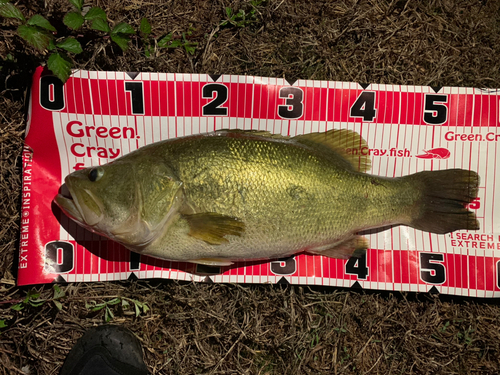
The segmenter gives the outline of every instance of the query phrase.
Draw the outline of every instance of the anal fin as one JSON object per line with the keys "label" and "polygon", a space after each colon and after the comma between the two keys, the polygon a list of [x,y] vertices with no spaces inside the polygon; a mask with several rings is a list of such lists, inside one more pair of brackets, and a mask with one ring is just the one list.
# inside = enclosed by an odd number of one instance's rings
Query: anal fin
{"label": "anal fin", "polygon": [[338,259],[348,259],[352,257],[361,257],[366,251],[369,247],[369,241],[364,237],[356,235],[346,240],[332,245],[328,245],[306,250],[310,253]]}
{"label": "anal fin", "polygon": [[188,262],[198,264],[209,266],[217,267],[218,266],[220,267],[225,266],[229,266],[233,264],[234,263],[226,259],[220,258],[200,258],[198,259],[194,259],[188,260]]}

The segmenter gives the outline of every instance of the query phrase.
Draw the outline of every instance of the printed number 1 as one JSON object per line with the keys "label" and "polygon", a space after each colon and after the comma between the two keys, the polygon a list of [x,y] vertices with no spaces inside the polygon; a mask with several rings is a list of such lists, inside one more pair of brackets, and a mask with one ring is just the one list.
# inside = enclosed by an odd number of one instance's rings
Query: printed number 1
{"label": "printed number 1", "polygon": [[131,95],[131,102],[132,114],[144,114],[144,107],[143,86],[143,82],[125,82],[125,91],[130,91]]}

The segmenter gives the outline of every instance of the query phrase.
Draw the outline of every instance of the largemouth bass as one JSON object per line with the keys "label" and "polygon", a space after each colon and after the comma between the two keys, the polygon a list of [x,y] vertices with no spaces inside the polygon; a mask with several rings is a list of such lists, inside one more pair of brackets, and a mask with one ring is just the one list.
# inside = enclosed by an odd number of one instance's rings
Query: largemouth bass
{"label": "largemouth bass", "polygon": [[368,240],[356,233],[360,231],[390,225],[406,225],[420,230],[442,234],[461,229],[479,230],[479,224],[474,214],[465,206],[477,197],[479,178],[476,172],[459,169],[421,172],[398,178],[386,178],[365,173],[370,167],[370,157],[361,153],[369,147],[358,133],[343,129],[297,136],[290,138],[259,131],[226,130],[163,141],[143,147],[108,164],[76,171],[67,176],[65,180],[70,196],[57,195],[55,201],[65,214],[85,228],[114,240],[135,252],[164,259],[218,266],[229,265],[236,261],[280,258],[304,251],[336,258],[348,258],[369,248]]}

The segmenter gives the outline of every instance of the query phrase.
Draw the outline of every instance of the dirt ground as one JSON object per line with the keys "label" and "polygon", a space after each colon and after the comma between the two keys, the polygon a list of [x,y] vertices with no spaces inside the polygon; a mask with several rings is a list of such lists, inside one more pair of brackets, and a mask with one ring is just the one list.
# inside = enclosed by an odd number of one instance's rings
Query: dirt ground
{"label": "dirt ground", "polygon": [[[471,300],[441,296],[261,285],[182,284],[168,281],[81,283],[60,286],[64,296],[53,301],[54,291],[52,285],[24,288],[15,287],[15,260],[18,243],[21,181],[20,156],[25,127],[26,95],[33,70],[46,59],[46,54],[27,46],[16,34],[17,22],[0,17],[0,323],[0,374],[57,374],[70,348],[88,327],[101,324],[113,314],[112,323],[127,326],[138,336],[144,347],[146,363],[154,374],[500,374],[500,308],[497,301]],[[129,51],[124,53],[107,38],[96,32],[86,31],[75,34],[84,46],[84,52],[75,58],[75,67],[94,70],[245,74],[261,76],[379,83],[500,88],[500,2],[467,0],[391,1],[387,0],[327,1],[269,0],[265,1],[181,0],[92,0],[85,4],[103,7],[111,23],[126,21],[138,29],[141,17],[147,17],[152,25],[151,38],[159,38],[171,32],[177,40],[183,34],[195,48],[192,55],[182,48],[168,49],[155,48],[151,57],[145,57],[143,40],[134,37]],[[42,14],[61,30],[59,37],[70,33],[60,21],[71,6],[64,0],[22,1],[15,2],[25,15]],[[245,23],[220,25],[228,18],[224,7],[245,11]],[[29,292],[40,293],[39,301],[20,310],[14,308]],[[149,307],[137,316],[127,305],[133,306],[135,300]],[[99,303],[104,308],[93,312]]]}

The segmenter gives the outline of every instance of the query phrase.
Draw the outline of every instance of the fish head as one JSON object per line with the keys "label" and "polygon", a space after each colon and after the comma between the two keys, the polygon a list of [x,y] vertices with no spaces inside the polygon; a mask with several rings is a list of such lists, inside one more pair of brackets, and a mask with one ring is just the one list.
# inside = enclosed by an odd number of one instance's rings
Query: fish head
{"label": "fish head", "polygon": [[181,203],[181,184],[174,179],[169,170],[144,161],[131,160],[123,159],[105,165],[79,170],[68,175],[65,179],[65,183],[68,193],[58,194],[54,201],[66,215],[86,229],[114,240],[133,250],[139,250],[156,238],[162,229]]}

